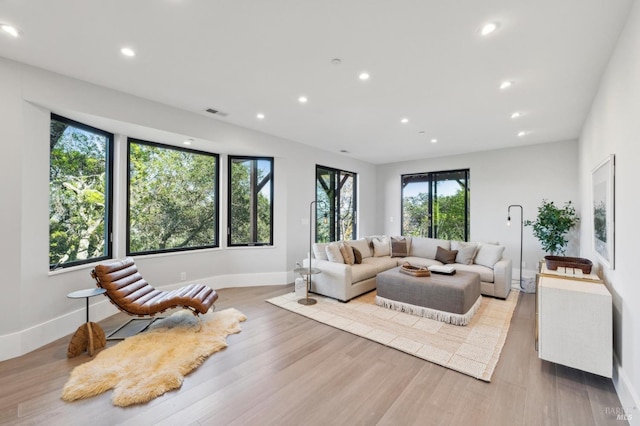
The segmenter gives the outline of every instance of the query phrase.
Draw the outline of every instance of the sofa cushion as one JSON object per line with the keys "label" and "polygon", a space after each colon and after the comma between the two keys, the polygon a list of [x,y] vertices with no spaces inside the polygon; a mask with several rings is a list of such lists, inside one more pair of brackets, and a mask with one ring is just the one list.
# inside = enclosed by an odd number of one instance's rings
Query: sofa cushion
{"label": "sofa cushion", "polygon": [[491,268],[500,260],[505,249],[504,246],[497,245],[484,243],[480,243],[474,262],[476,264],[485,266]]}
{"label": "sofa cushion", "polygon": [[339,243],[335,242],[334,242],[327,245],[325,250],[329,261],[337,263],[344,263],[344,259],[341,253]]}
{"label": "sofa cushion", "polygon": [[412,237],[410,252],[410,256],[421,257],[431,259],[435,259],[436,255],[437,247],[439,246],[447,250],[451,249],[450,241],[430,238],[420,237]]}
{"label": "sofa cushion", "polygon": [[450,264],[455,263],[456,257],[458,250],[448,250],[438,245],[436,253],[435,259],[444,264]]}
{"label": "sofa cushion", "polygon": [[456,250],[458,251],[455,262],[457,263],[470,265],[473,264],[476,253],[478,248],[478,244],[476,243],[457,241],[452,241],[451,246],[452,250]]}
{"label": "sofa cushion", "polygon": [[390,238],[391,246],[391,257],[406,257],[409,253],[409,243],[408,239],[402,236],[393,236]]}
{"label": "sofa cushion", "polygon": [[363,259],[363,264],[374,266],[378,272],[382,272],[393,268],[397,266],[397,259],[389,256],[385,256],[383,257],[374,257]]}
{"label": "sofa cushion", "polygon": [[349,245],[353,248],[355,248],[359,251],[362,256],[362,259],[367,258],[372,256],[371,249],[370,249],[368,241],[366,239],[362,238],[363,239],[351,240],[347,241]]}
{"label": "sofa cushion", "polygon": [[352,284],[368,279],[376,277],[378,272],[375,266],[366,264],[355,264],[351,266],[352,280]]}
{"label": "sofa cushion", "polygon": [[374,249],[374,257],[388,256],[391,254],[390,249],[390,245],[388,237],[374,237],[372,241]]}
{"label": "sofa cushion", "polygon": [[328,260],[328,258],[326,252],[326,247],[329,243],[314,243],[312,247],[313,253],[315,259],[324,260]]}
{"label": "sofa cushion", "polygon": [[344,242],[341,242],[339,246],[340,252],[342,255],[345,264],[352,265],[355,263],[355,258],[353,252],[353,250],[349,244],[343,241]]}
{"label": "sofa cushion", "polygon": [[472,272],[478,273],[482,282],[490,283],[494,282],[494,270],[485,266],[475,264],[473,265],[456,264],[455,267],[457,271],[461,271]]}

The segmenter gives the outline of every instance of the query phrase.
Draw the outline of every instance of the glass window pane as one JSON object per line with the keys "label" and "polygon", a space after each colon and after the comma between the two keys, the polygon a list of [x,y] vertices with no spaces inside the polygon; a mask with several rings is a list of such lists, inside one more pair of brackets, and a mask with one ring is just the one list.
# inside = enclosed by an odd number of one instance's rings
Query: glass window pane
{"label": "glass window pane", "polygon": [[229,246],[246,245],[272,245],[272,221],[273,207],[272,203],[273,181],[273,159],[269,158],[235,157],[229,157],[230,186],[229,191],[229,231],[228,242]]}
{"label": "glass window pane", "polygon": [[408,179],[402,190],[402,235],[411,236],[421,236],[425,237],[429,236],[430,224],[429,197],[429,182],[427,177],[421,180],[410,180]]}
{"label": "glass window pane", "polygon": [[354,239],[357,233],[356,214],[356,193],[357,177],[355,173],[343,171],[326,167],[316,166],[316,242],[325,242]]}
{"label": "glass window pane", "polygon": [[467,179],[465,170],[452,172],[437,173],[435,177],[434,216],[434,234],[436,238],[463,241],[465,240],[466,232],[465,226],[467,221],[468,215],[466,208]]}
{"label": "glass window pane", "polygon": [[49,223],[50,227],[49,250],[49,263],[51,269],[79,264],[110,257],[111,248],[110,239],[110,189],[111,169],[110,152],[113,141],[112,134],[58,116],[52,115],[50,126],[50,172]]}
{"label": "glass window pane", "polygon": [[452,240],[467,241],[469,234],[469,169],[459,170],[402,175],[401,179],[402,187],[402,234]]}
{"label": "glass window pane", "polygon": [[129,150],[128,245],[127,254],[173,251],[217,246],[218,215],[217,210],[217,155],[129,139]]}
{"label": "glass window pane", "polygon": [[351,174],[341,174],[339,198],[340,196],[340,202],[339,206],[340,210],[339,225],[339,233],[338,240],[347,240],[355,238],[354,217],[355,210],[354,205],[355,201],[354,192],[354,176]]}

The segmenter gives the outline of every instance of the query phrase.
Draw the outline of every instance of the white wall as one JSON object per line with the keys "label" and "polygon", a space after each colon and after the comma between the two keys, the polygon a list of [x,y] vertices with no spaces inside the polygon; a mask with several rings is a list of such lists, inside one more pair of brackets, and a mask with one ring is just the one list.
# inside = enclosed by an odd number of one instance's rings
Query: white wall
{"label": "white wall", "polygon": [[[615,221],[615,270],[603,269],[606,284],[613,296],[614,306],[614,381],[623,406],[632,412],[632,424],[640,424],[639,400],[640,384],[640,311],[638,306],[640,299],[640,281],[637,267],[640,232],[638,221],[640,206],[638,183],[640,156],[640,5],[636,0],[603,78],[588,118],[583,128],[579,146],[580,158],[580,186],[585,225],[592,223],[591,171],[610,154],[616,155]],[[581,234],[581,254],[591,259],[597,259],[592,247],[593,235],[592,226],[583,226]]]}
{"label": "white wall", "polygon": [[[95,286],[89,275],[92,265],[50,273],[48,269],[48,210],[49,124],[51,111],[117,134],[116,155],[124,159],[126,135],[163,143],[179,144],[188,137],[197,139],[192,148],[220,153],[221,179],[220,208],[222,231],[226,222],[226,154],[275,156],[274,187],[274,247],[224,248],[226,232],[220,232],[221,248],[162,255],[138,256],[136,261],[144,277],[156,287],[170,287],[180,284],[180,272],[186,272],[188,281],[198,280],[219,288],[243,285],[284,284],[293,280],[292,270],[308,251],[309,203],[315,196],[315,165],[320,164],[359,173],[359,204],[362,210],[375,212],[375,167],[370,164],[229,124],[214,118],[177,109],[0,58],[0,115],[2,122],[0,133],[3,154],[0,158],[1,236],[0,255],[3,278],[0,282],[2,320],[0,324],[0,360],[20,355],[74,331],[84,320],[84,301],[67,299],[68,292]],[[116,187],[120,189],[115,226],[117,230],[114,250],[116,257],[124,256],[125,203],[124,192],[127,171],[121,166],[116,172]],[[103,297],[91,299],[91,320],[98,320],[115,312]],[[360,230],[364,233],[374,233],[375,215],[360,216]]]}
{"label": "white wall", "polygon": [[[514,270],[518,267],[520,248],[520,209],[511,209],[511,227],[506,227],[508,206],[512,204],[523,205],[524,219],[536,220],[537,208],[544,197],[561,205],[570,200],[579,208],[577,179],[578,161],[577,140],[556,143],[528,146],[438,158],[396,163],[379,166],[377,179],[380,190],[379,203],[378,228],[389,234],[400,234],[401,194],[400,175],[405,174],[470,168],[471,206],[470,241],[496,241],[506,246],[505,255],[513,260]],[[529,227],[524,227],[523,259],[526,263],[526,268],[535,269],[537,262],[545,255]],[[577,231],[570,244],[567,255],[577,254]]]}

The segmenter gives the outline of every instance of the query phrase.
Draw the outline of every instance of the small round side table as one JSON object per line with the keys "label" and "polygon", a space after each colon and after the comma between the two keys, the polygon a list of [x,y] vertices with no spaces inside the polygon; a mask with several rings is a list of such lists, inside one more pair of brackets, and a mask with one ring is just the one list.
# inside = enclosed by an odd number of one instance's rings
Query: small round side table
{"label": "small round side table", "polygon": [[67,355],[69,358],[77,356],[86,350],[90,356],[93,356],[95,350],[103,347],[107,344],[104,332],[98,323],[90,322],[89,315],[89,298],[106,293],[106,289],[102,288],[91,288],[72,292],[67,295],[68,298],[77,299],[86,298],[86,323],[80,326],[76,331],[72,337],[68,348]]}
{"label": "small round side table", "polygon": [[298,303],[304,305],[312,305],[317,302],[314,298],[309,298],[309,293],[311,285],[311,275],[319,274],[323,271],[317,268],[301,267],[294,269],[294,273],[298,273],[301,277],[305,279],[306,285],[306,297],[298,300]]}

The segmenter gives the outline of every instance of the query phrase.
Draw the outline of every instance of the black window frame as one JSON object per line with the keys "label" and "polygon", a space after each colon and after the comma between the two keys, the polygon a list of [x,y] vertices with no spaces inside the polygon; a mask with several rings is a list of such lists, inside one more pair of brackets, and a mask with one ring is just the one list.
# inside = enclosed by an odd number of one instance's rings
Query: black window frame
{"label": "black window frame", "polygon": [[[67,268],[101,261],[113,258],[113,200],[114,176],[114,148],[115,134],[62,116],[51,112],[50,117],[50,133],[51,131],[51,121],[54,120],[79,129],[84,131],[94,133],[106,137],[107,141],[105,152],[105,200],[107,205],[105,208],[105,221],[104,232],[106,255],[63,263],[49,264],[49,270],[51,271],[62,268]],[[49,170],[51,170],[51,133],[50,136],[50,146],[49,153],[50,157]],[[49,234],[49,251],[51,248],[51,228]]]}
{"label": "black window frame", "polygon": [[[314,182],[315,202],[315,242],[317,242],[320,234],[319,227],[325,224],[325,218],[329,225],[329,242],[343,240],[356,239],[358,234],[357,205],[357,184],[358,174],[353,172],[316,164],[315,177]],[[353,178],[352,209],[351,213],[353,218],[352,231],[352,235],[349,236],[339,235],[340,231],[340,213],[341,209],[340,200],[340,192],[344,183],[339,182],[341,176],[349,175]],[[338,178],[332,182],[338,191],[333,198],[333,205],[329,206],[327,215],[318,216],[323,201],[318,199],[318,177],[321,173],[321,169],[334,174]],[[326,192],[330,188],[324,188]]]}
{"label": "black window frame", "polygon": [[439,238],[437,226],[433,225],[433,217],[434,195],[437,199],[437,189],[436,184],[438,181],[437,176],[442,175],[458,173],[465,173],[465,182],[464,186],[465,194],[465,207],[464,241],[468,241],[470,232],[470,169],[454,169],[452,170],[445,170],[429,172],[402,174],[400,179],[401,191],[401,206],[400,210],[401,223],[400,225],[401,235],[405,234],[404,219],[404,204],[405,200],[404,193],[405,182],[412,180],[415,182],[427,182],[429,186],[428,205],[429,215],[428,238]]}
{"label": "black window frame", "polygon": [[[219,248],[220,232],[219,210],[220,190],[220,154],[155,142],[132,137],[128,137],[127,142],[126,175],[127,173],[126,198],[126,256],[134,256],[191,251],[215,248]],[[215,210],[214,219],[214,240],[213,244],[189,247],[181,247],[165,249],[161,249],[137,252],[132,252],[130,248],[130,239],[131,231],[130,227],[131,221],[131,175],[130,171],[131,165],[131,143],[146,145],[158,148],[180,151],[209,156],[215,158],[215,169],[214,173],[215,185],[215,195],[214,206]]]}
{"label": "black window frame", "polygon": [[[274,226],[274,157],[228,155],[228,165],[227,169],[228,177],[227,184],[228,188],[227,195],[227,247],[268,246],[273,246]],[[263,178],[261,182],[256,182],[259,188],[252,188],[251,196],[254,198],[254,208],[251,212],[251,216],[256,215],[253,219],[252,232],[256,237],[258,232],[257,209],[257,198],[262,186],[267,185],[267,178],[270,189],[270,211],[269,242],[261,242],[255,241],[244,243],[232,243],[232,220],[233,216],[232,211],[233,206],[232,199],[233,195],[232,190],[233,186],[232,179],[232,164],[234,160],[245,161],[252,161],[256,166],[259,161],[268,161],[270,164],[270,171],[269,175]],[[251,169],[256,172],[258,167]],[[252,178],[257,180],[257,174]]]}

